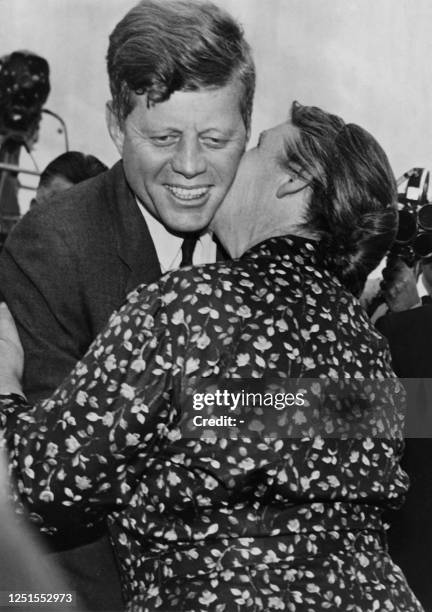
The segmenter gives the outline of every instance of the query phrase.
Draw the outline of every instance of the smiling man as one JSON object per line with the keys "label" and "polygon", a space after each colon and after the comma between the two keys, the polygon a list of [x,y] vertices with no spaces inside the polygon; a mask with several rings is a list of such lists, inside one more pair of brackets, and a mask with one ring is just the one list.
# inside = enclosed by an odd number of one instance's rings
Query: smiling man
{"label": "smiling man", "polygon": [[[0,289],[15,318],[26,355],[24,388],[31,401],[48,396],[85,352],[112,312],[122,304],[128,292],[140,283],[153,281],[166,271],[187,263],[204,263],[216,259],[216,247],[206,229],[232,182],[248,138],[255,81],[254,64],[241,28],[226,12],[208,2],[143,0],[120,21],[111,34],[107,60],[112,99],[107,105],[108,128],[122,159],[109,171],[53,197],[50,201],[31,210],[18,225],[6,244],[0,259]],[[98,540],[102,534],[88,532],[76,526],[65,526],[65,537],[55,546],[72,549],[61,555],[73,586],[91,609],[120,609],[118,582],[106,540]]]}
{"label": "smiling man", "polygon": [[108,120],[112,137],[123,159],[124,170],[129,184],[145,208],[167,228],[176,232],[197,232],[208,225],[232,181],[246,142],[247,128],[242,116],[239,102],[243,91],[242,84],[231,79],[226,85],[213,89],[201,89],[193,92],[176,90],[166,101],[149,108],[146,96],[135,96],[134,109],[122,123],[108,109]]}

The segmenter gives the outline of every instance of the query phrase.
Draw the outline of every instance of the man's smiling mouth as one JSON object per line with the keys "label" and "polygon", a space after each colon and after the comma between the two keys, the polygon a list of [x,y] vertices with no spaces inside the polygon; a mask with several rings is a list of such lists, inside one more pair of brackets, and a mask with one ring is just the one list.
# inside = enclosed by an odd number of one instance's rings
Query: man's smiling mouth
{"label": "man's smiling mouth", "polygon": [[177,198],[181,200],[187,201],[199,199],[207,195],[210,189],[210,186],[192,187],[183,187],[171,185],[166,184],[165,187]]}

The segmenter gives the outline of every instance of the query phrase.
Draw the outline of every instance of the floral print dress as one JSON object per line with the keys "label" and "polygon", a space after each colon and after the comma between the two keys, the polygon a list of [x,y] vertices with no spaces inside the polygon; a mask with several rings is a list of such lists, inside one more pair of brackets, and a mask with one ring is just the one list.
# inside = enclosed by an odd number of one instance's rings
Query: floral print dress
{"label": "floral print dress", "polygon": [[[128,611],[270,611],[417,612],[422,609],[388,554],[381,517],[384,508],[399,506],[407,489],[407,478],[400,467],[402,418],[391,394],[383,396],[389,435],[315,435],[309,425],[310,413],[297,409],[285,423],[285,435],[270,437],[246,424],[241,436],[183,435],[182,422],[190,396],[207,381],[263,380],[267,376],[298,381],[324,378],[394,380],[384,339],[373,328],[359,303],[323,265],[317,243],[289,235],[268,240],[247,251],[239,260],[171,272],[149,286],[137,287],[52,398],[30,407],[20,396],[4,396],[0,403],[17,491],[42,531],[54,534],[60,530],[91,529],[107,521],[120,565]],[[350,411],[338,412],[336,428],[352,417]]]}

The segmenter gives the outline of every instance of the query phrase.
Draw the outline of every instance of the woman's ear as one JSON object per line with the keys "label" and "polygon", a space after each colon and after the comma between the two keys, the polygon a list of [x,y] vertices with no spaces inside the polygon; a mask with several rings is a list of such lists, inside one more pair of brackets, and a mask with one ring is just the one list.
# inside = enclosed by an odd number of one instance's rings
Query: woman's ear
{"label": "woman's ear", "polygon": [[286,178],[277,189],[276,196],[279,200],[287,196],[292,195],[297,193],[309,186],[309,182],[303,178],[297,176],[287,175]]}
{"label": "woman's ear", "polygon": [[116,147],[121,157],[123,152],[124,133],[122,127],[116,114],[113,109],[112,101],[108,101],[106,104],[106,110],[105,112],[106,122],[110,136]]}

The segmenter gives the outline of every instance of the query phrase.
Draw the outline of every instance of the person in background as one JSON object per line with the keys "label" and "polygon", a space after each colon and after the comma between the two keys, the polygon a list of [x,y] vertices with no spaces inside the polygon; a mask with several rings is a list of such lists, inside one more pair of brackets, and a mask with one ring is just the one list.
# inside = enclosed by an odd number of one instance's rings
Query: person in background
{"label": "person in background", "polygon": [[[34,206],[11,233],[0,257],[0,290],[16,321],[25,352],[24,390],[31,401],[49,396],[86,351],[106,323],[111,313],[123,303],[127,294],[140,283],[155,281],[165,272],[190,262],[201,263],[216,260],[218,248],[206,228],[231,185],[248,139],[255,84],[255,70],[250,48],[238,23],[226,12],[210,2],[186,0],[142,0],[116,25],[110,37],[107,65],[112,98],[105,107],[109,132],[122,159],[108,171],[57,194],[42,206]],[[103,522],[92,530],[78,524],[63,531],[61,539],[50,538],[51,546],[63,551],[56,557],[68,572],[68,580],[91,609],[120,610],[122,606],[118,574]]]}
{"label": "person in background", "polygon": [[41,173],[35,197],[31,202],[31,206],[45,202],[54,195],[79,183],[96,176],[106,171],[109,168],[95,156],[76,151],[69,151],[60,155],[51,161]]}
{"label": "person in background", "polygon": [[406,439],[402,466],[409,476],[411,484],[405,503],[400,511],[389,513],[387,519],[390,524],[389,539],[390,552],[403,570],[426,610],[432,610],[432,591],[431,578],[432,556],[432,352],[432,305],[430,297],[432,293],[432,262],[428,259],[422,260],[418,266],[410,267],[399,257],[390,269],[385,271],[385,279],[382,285],[389,312],[376,321],[375,326],[388,339],[394,371],[403,379],[416,379],[415,383],[406,380],[408,395]]}
{"label": "person in background", "polygon": [[[402,573],[388,555],[382,518],[383,508],[400,505],[408,482],[399,465],[403,422],[389,380],[399,385],[391,368],[386,344],[357,300],[368,274],[382,258],[397,232],[396,185],[387,157],[370,133],[320,109],[293,104],[289,121],[261,133],[257,147],[245,153],[233,184],[212,224],[233,260],[172,271],[150,285],[142,285],[132,292],[76,368],[49,399],[31,407],[20,389],[22,362],[18,348],[0,354],[0,414],[9,424],[7,435],[13,470],[22,493],[45,528],[62,530],[72,522],[99,523],[109,519],[120,563],[128,611],[198,612],[283,610],[293,612],[332,610],[422,612]],[[252,378],[263,392],[268,378],[291,382],[298,391],[312,378],[316,395],[307,393],[308,404],[244,407],[244,422],[233,436],[209,424],[203,430],[186,428],[198,390],[208,391],[211,399],[231,382],[243,385]],[[378,381],[378,390],[354,397],[355,381]],[[325,393],[328,380],[338,380],[336,396]],[[4,335],[17,345],[15,329],[5,324]],[[348,396],[339,395],[345,384],[350,385]]]}
{"label": "person in background", "polygon": [[[50,91],[49,68],[47,60],[30,51],[19,50],[0,57],[0,162],[17,167],[19,164],[22,148],[31,151],[38,139],[42,110]],[[19,184],[17,172],[0,169],[0,227],[2,218],[17,218],[20,214],[18,199]]]}
{"label": "person in background", "polygon": [[[426,262],[413,267],[408,266],[402,259],[397,258],[389,269],[384,269],[384,279],[381,284],[388,311],[375,322],[376,327],[388,340],[392,357],[393,366],[397,375],[402,378],[432,378],[432,360],[430,356],[430,333],[432,333],[432,304],[428,292],[431,264]],[[420,277],[417,272],[424,270]]]}
{"label": "person in background", "polygon": [[[18,168],[21,154],[23,148],[30,152],[37,141],[42,110],[50,90],[48,62],[43,58],[29,51],[15,51],[10,54],[0,57],[0,163],[13,168]],[[21,215],[18,199],[19,183],[17,171],[0,168],[0,253],[10,232],[19,220]]]}

